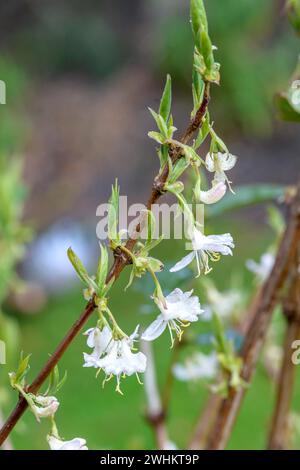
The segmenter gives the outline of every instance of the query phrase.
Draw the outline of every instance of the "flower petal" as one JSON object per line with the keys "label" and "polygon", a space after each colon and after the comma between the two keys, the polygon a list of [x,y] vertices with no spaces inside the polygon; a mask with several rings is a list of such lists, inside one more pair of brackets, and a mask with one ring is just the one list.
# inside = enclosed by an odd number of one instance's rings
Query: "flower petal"
{"label": "flower petal", "polygon": [[176,272],[184,268],[189,265],[194,258],[195,256],[195,252],[193,251],[183,258],[170,269],[170,272]]}
{"label": "flower petal", "polygon": [[221,158],[221,161],[222,169],[225,171],[231,170],[235,165],[237,161],[237,157],[231,154],[223,154]]}
{"label": "flower petal", "polygon": [[162,315],[159,315],[150,325],[145,331],[142,336],[141,339],[145,341],[152,341],[159,337],[162,334],[166,328],[167,324],[164,320]]}

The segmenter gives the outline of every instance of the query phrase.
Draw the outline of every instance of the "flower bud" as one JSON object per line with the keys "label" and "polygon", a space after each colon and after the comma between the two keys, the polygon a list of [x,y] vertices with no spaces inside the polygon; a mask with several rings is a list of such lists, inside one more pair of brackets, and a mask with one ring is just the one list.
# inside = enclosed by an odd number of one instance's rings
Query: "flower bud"
{"label": "flower bud", "polygon": [[54,416],[59,406],[59,401],[55,398],[57,397],[49,396],[37,396],[31,395],[32,401],[31,408],[38,421],[42,418],[48,418]]}
{"label": "flower bud", "polygon": [[210,189],[211,190],[205,191],[200,191],[200,201],[204,203],[205,204],[212,204],[217,202],[221,200],[225,194],[227,189],[225,184],[223,182],[219,182]]}

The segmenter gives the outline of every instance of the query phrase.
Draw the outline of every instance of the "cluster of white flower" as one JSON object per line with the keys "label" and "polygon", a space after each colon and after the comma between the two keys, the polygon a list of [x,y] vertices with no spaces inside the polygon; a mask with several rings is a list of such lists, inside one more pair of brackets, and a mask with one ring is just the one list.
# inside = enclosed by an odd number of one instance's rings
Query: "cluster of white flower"
{"label": "cluster of white flower", "polygon": [[[120,382],[122,377],[130,376],[134,374],[144,373],[146,369],[146,356],[141,352],[134,352],[134,343],[138,338],[138,326],[131,336],[125,335],[118,327],[112,315],[105,307],[103,312],[99,309],[100,319],[97,326],[88,330],[84,333],[87,337],[87,344],[92,350],[91,354],[84,353],[84,367],[91,367],[104,372],[105,376],[103,384],[115,375],[117,382],[116,390],[121,393]],[[180,340],[184,330],[190,323],[198,321],[200,315],[204,313],[197,296],[193,295],[193,291],[185,292],[177,288],[168,295],[164,296],[152,269],[152,274],[156,284],[156,290],[153,298],[160,312],[158,316],[141,335],[142,341],[152,341],[156,339],[168,328],[172,347],[176,336]],[[220,259],[220,255],[232,255],[232,250],[234,246],[233,238],[229,233],[220,235],[204,235],[196,223],[193,223],[190,235],[191,252],[175,265],[169,272],[176,272],[184,268],[196,258],[197,268],[197,278],[203,271],[206,275],[210,270],[209,261],[216,261]],[[230,153],[209,153],[206,158],[205,165],[208,171],[214,173],[211,190],[205,191],[200,191],[200,199],[203,203],[212,204],[218,201],[225,195],[227,189],[226,182],[230,186],[230,182],[225,173],[235,165],[237,158]],[[104,319],[105,312],[109,314],[112,326]],[[132,255],[136,265],[138,258]],[[200,365],[196,363],[197,374]],[[202,358],[202,368],[204,359]]]}
{"label": "cluster of white flower", "polygon": [[88,336],[87,345],[94,350],[91,355],[84,353],[84,367],[93,367],[104,371],[105,375],[105,382],[116,376],[117,384],[116,390],[121,394],[120,383],[121,378],[135,374],[143,373],[146,368],[146,356],[140,352],[133,352],[134,348],[134,343],[138,337],[138,326],[131,336],[120,339],[115,339],[112,331],[107,325],[101,329],[97,327],[89,329],[84,334]]}

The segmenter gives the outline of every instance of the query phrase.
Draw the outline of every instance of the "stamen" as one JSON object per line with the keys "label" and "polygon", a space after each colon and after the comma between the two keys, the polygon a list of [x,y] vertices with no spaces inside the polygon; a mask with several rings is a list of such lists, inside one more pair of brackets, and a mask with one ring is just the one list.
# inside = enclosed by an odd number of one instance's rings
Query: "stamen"
{"label": "stamen", "polygon": [[198,273],[196,277],[197,279],[200,276],[201,272],[200,266],[199,257],[198,251],[196,251],[196,255],[197,269]]}
{"label": "stamen", "polygon": [[115,391],[122,395],[123,397],[123,393],[120,388],[120,377],[118,374],[117,379],[117,385]]}
{"label": "stamen", "polygon": [[136,375],[135,373],[138,383],[141,385],[143,385],[143,383],[140,378],[137,372],[136,371]]}
{"label": "stamen", "polygon": [[174,345],[174,340],[172,330],[169,323],[168,322],[168,327],[171,339],[171,348],[169,349],[172,349]]}

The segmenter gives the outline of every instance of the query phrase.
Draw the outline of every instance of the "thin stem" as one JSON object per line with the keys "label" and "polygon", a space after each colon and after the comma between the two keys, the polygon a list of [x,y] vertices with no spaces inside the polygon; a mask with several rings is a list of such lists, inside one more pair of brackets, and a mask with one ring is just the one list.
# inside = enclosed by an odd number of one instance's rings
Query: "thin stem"
{"label": "thin stem", "polygon": [[[258,359],[271,319],[273,311],[278,299],[278,294],[282,287],[287,277],[289,269],[293,262],[300,238],[300,182],[299,184],[290,211],[287,227],[282,238],[274,266],[269,277],[265,282],[261,290],[260,296],[254,317],[246,336],[241,356],[243,363],[241,374],[241,378],[250,384]],[[239,390],[230,389],[228,397],[222,401],[218,410],[218,416],[209,437],[207,449],[224,449],[228,441],[245,394],[245,389]]]}
{"label": "thin stem", "polygon": [[[88,303],[80,318],[73,325],[39,374],[30,386],[28,387],[28,391],[35,394],[43,384],[59,361],[66,350],[72,342],[93,312],[96,307],[93,297]],[[206,82],[205,85],[203,100],[199,109],[194,118],[187,128],[181,140],[182,143],[186,143],[192,138],[194,134],[202,125],[210,99],[210,84]],[[0,431],[0,446],[2,445],[26,409],[28,405],[24,398],[20,396],[19,400],[11,414],[6,421]],[[164,192],[163,189],[168,177],[168,165],[166,165],[163,170],[155,179],[153,184],[152,191],[147,203],[147,209],[151,210],[152,206],[161,196]],[[114,262],[105,282],[107,283],[112,280],[116,281],[125,267],[128,263],[126,256],[119,256],[115,254]],[[169,153],[174,164],[181,156],[181,149],[171,147]],[[125,247],[131,252],[137,241],[136,237],[128,239]],[[139,223],[136,228],[136,233],[140,232],[141,227]]]}
{"label": "thin stem", "polygon": [[288,448],[289,421],[290,411],[296,372],[296,368],[291,359],[291,344],[300,337],[300,283],[298,271],[298,263],[297,261],[293,282],[289,291],[285,302],[283,306],[283,310],[287,320],[287,328],[284,346],[284,355],[281,368],[276,397],[276,401],[268,443],[268,449],[279,450]]}
{"label": "thin stem", "polygon": [[216,418],[218,408],[223,398],[219,395],[212,392],[209,396],[204,408],[201,412],[195,427],[188,449],[193,450],[201,450],[205,449],[207,438],[208,435]]}
{"label": "thin stem", "polygon": [[164,412],[157,383],[156,370],[152,347],[151,343],[144,341],[141,344],[142,350],[147,357],[147,368],[144,377],[144,391],[145,389],[147,407],[146,414],[146,418],[153,431],[158,449],[165,449],[169,440],[165,422],[166,416]]}
{"label": "thin stem", "polygon": [[107,314],[111,322],[113,328],[112,328],[115,333],[119,340],[120,339],[127,338],[127,336],[119,326],[114,316],[108,307],[106,307],[105,311]]}

